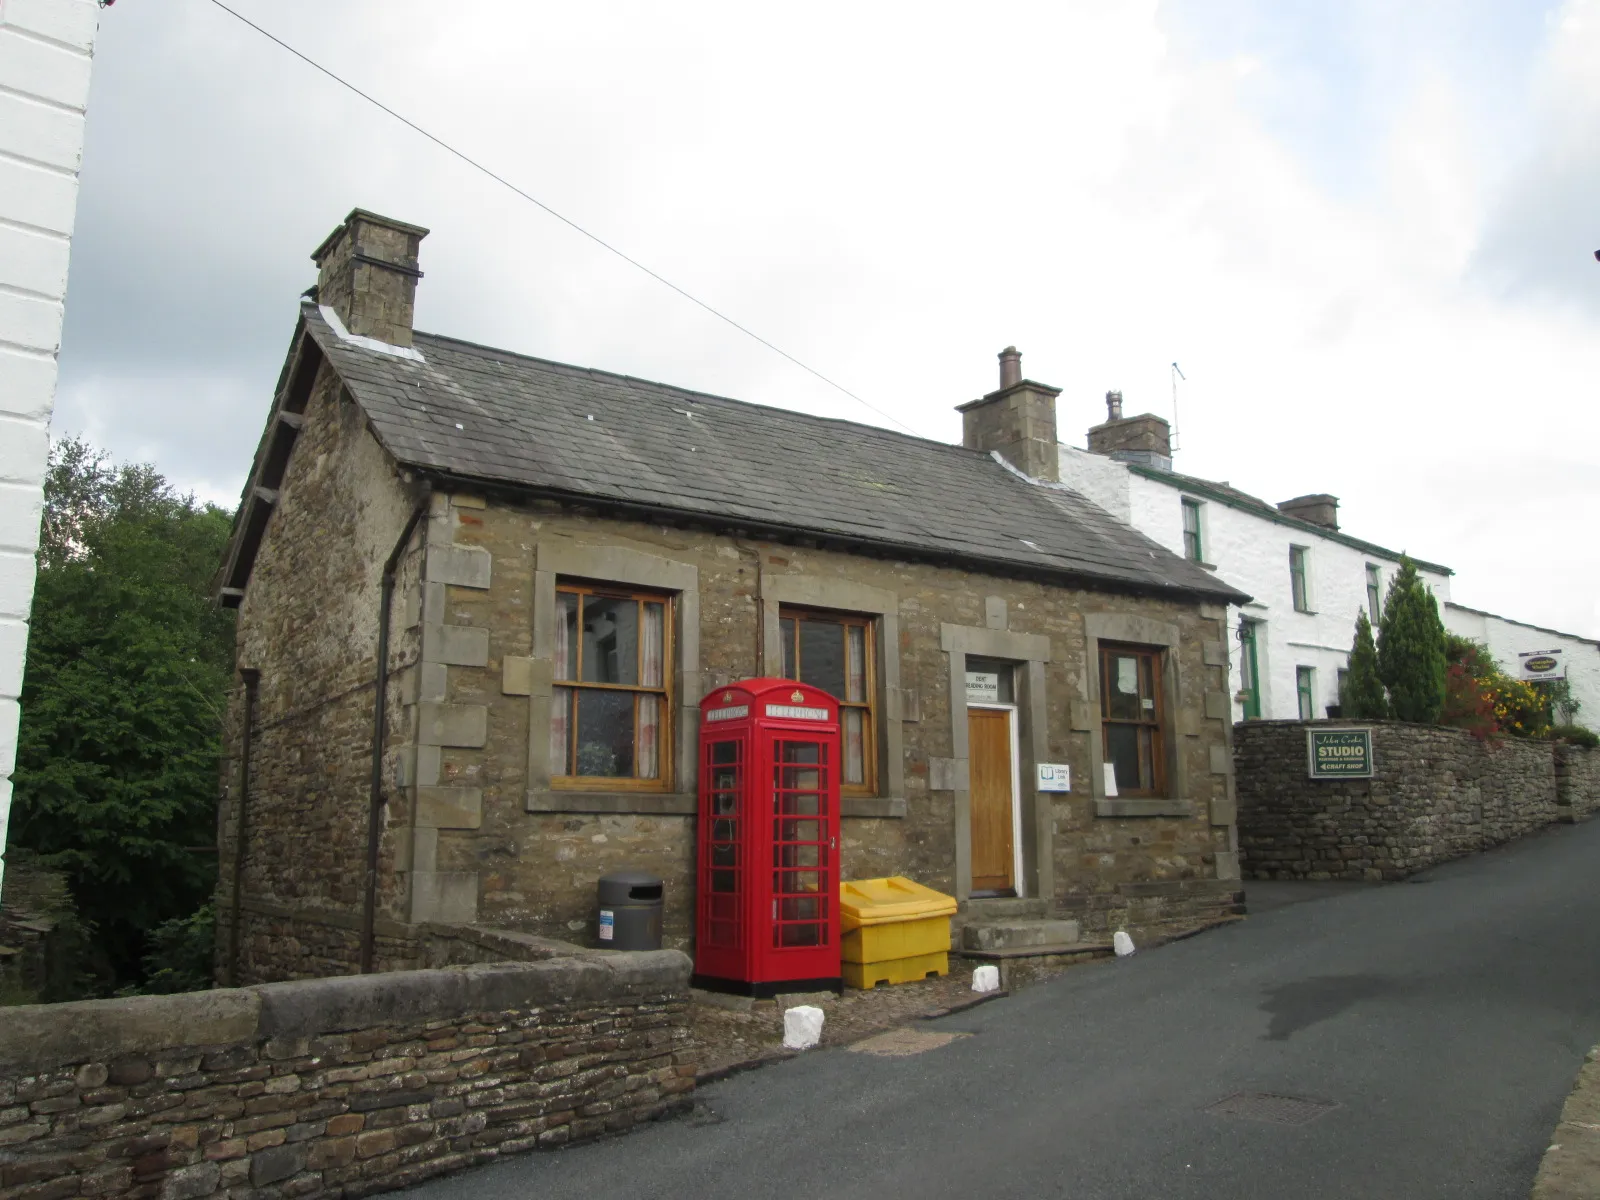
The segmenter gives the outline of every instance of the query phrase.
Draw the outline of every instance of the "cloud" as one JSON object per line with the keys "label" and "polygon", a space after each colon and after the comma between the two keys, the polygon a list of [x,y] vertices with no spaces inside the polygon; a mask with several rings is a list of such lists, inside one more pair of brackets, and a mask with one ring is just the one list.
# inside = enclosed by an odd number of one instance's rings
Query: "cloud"
{"label": "cloud", "polygon": [[[825,3],[793,11],[745,5],[460,6],[446,22],[420,0],[351,5],[240,0],[246,13],[666,276],[928,436],[959,438],[953,406],[993,388],[999,347],[1019,344],[1028,376],[1062,386],[1061,435],[1078,443],[1115,386],[1133,411],[1171,409],[1169,362],[1184,366],[1182,468],[1276,499],[1323,489],[1340,495],[1351,532],[1456,567],[1456,598],[1530,621],[1593,631],[1600,552],[1568,532],[1573,515],[1600,507],[1586,459],[1600,420],[1586,399],[1600,370],[1600,314],[1583,297],[1588,241],[1560,260],[1592,195],[1596,57],[1591,0],[1574,0],[1547,22],[1539,5],[1353,0],[1332,13],[1258,0],[1016,5],[1002,17],[969,6],[881,7]],[[878,423],[880,419],[333,85],[205,3],[107,9],[98,51],[56,427],[101,429],[114,452],[152,458],[182,484],[236,495],[254,449],[316,243],[356,204],[426,225],[417,324],[431,331],[796,409]],[[1528,547],[1563,565],[1559,588],[1506,566]]]}

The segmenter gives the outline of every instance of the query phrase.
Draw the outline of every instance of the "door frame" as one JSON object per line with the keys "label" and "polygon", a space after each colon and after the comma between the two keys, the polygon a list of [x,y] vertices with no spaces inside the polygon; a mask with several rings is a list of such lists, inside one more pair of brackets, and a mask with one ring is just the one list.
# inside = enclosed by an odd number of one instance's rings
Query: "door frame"
{"label": "door frame", "polygon": [[1241,644],[1241,677],[1246,673],[1248,667],[1249,683],[1247,687],[1241,678],[1242,689],[1246,694],[1246,699],[1242,702],[1243,720],[1262,719],[1263,701],[1258,642],[1260,621],[1241,615],[1240,626],[1246,635],[1239,639]]}
{"label": "door frame", "polygon": [[[1026,882],[1023,866],[1020,760],[1020,741],[1018,704],[978,703],[968,701],[966,708],[970,711],[976,709],[1006,712],[1011,760],[1011,803],[1013,850],[1013,890],[1018,899],[1026,898]],[[969,807],[967,822],[970,830],[971,812]]]}

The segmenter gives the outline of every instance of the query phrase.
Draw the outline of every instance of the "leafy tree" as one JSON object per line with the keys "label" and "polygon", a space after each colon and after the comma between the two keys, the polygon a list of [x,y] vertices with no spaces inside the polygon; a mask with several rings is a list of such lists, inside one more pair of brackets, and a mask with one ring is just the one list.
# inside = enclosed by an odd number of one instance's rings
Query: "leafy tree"
{"label": "leafy tree", "polygon": [[1403,555],[1400,568],[1388,590],[1381,619],[1378,652],[1379,677],[1388,690],[1392,715],[1397,719],[1428,724],[1437,723],[1444,703],[1446,682],[1445,633],[1435,599],[1419,577],[1414,563]]}
{"label": "leafy tree", "polygon": [[66,439],[52,447],[24,688],[10,839],[68,875],[76,908],[93,935],[95,965],[110,985],[137,981],[149,933],[163,922],[190,915],[208,899],[215,877],[215,857],[197,850],[212,846],[224,696],[232,670],[232,615],[212,603],[208,588],[230,534],[230,514],[176,493],[151,465],[113,465],[80,439]]}
{"label": "leafy tree", "polygon": [[1381,719],[1389,716],[1389,708],[1382,681],[1379,676],[1378,657],[1371,624],[1363,608],[1358,612],[1352,649],[1349,656],[1348,669],[1341,698],[1342,717],[1349,719]]}

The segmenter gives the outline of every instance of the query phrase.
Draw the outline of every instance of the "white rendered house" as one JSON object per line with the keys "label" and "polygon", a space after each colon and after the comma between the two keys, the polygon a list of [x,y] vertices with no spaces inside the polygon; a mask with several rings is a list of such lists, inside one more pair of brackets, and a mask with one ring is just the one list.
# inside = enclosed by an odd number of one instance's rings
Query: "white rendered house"
{"label": "white rendered house", "polygon": [[[1230,612],[1230,675],[1235,718],[1306,719],[1339,715],[1340,676],[1346,668],[1358,611],[1365,609],[1375,625],[1385,593],[1399,567],[1400,553],[1339,531],[1335,497],[1311,494],[1275,506],[1228,485],[1172,472],[1169,423],[1151,414],[1123,418],[1120,393],[1108,393],[1108,421],[1089,430],[1089,451],[1060,446],[1060,480],[1159,543],[1216,571],[1219,577],[1254,599]],[[1423,580],[1443,604],[1449,600],[1450,568],[1414,558]]]}
{"label": "white rendered house", "polygon": [[5,845],[19,726],[19,709],[48,449],[47,432],[54,401],[58,355],[93,49],[100,11],[95,0],[0,0],[0,852]]}
{"label": "white rendered house", "polygon": [[1518,677],[1522,663],[1526,658],[1559,650],[1572,696],[1580,706],[1575,718],[1577,723],[1592,728],[1600,727],[1600,641],[1518,621],[1453,603],[1446,603],[1440,613],[1447,629],[1461,636],[1483,643],[1499,665],[1514,678]]}

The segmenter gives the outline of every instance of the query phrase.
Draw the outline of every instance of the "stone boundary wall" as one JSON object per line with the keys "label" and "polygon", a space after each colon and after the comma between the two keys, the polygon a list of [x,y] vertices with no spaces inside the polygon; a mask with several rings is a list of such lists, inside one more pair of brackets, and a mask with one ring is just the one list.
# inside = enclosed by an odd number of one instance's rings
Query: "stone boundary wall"
{"label": "stone boundary wall", "polygon": [[1600,748],[1593,749],[1571,744],[1562,743],[1555,746],[1555,765],[1557,781],[1557,802],[1563,811],[1563,819],[1574,823],[1600,812]]}
{"label": "stone boundary wall", "polygon": [[521,1150],[559,1146],[619,1130],[684,1108],[694,1084],[695,1056],[687,1024],[689,960],[677,950],[333,978],[203,992],[5,1009],[0,1017],[0,1198],[120,1197],[355,1197],[399,1187]]}
{"label": "stone boundary wall", "polygon": [[1234,738],[1240,845],[1247,879],[1400,879],[1436,864],[1494,847],[1558,821],[1579,819],[1600,809],[1600,752],[1546,742],[1510,739],[1482,743],[1461,730],[1396,722],[1328,722],[1339,726],[1372,728],[1375,773],[1372,779],[1312,780],[1307,777],[1306,730],[1319,722],[1251,721],[1236,725]]}

